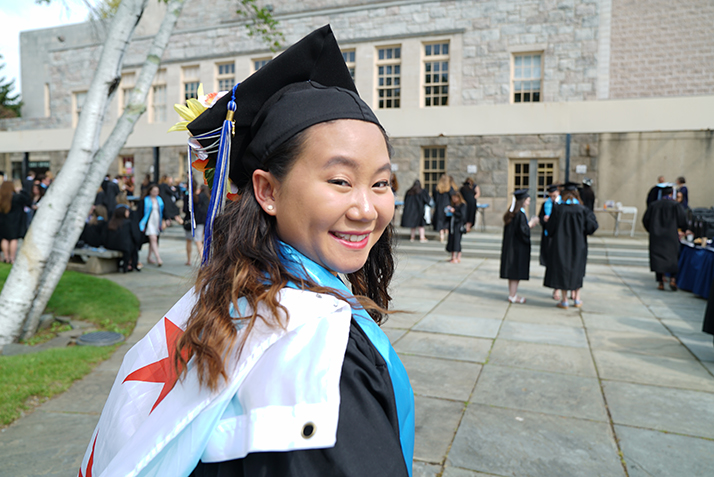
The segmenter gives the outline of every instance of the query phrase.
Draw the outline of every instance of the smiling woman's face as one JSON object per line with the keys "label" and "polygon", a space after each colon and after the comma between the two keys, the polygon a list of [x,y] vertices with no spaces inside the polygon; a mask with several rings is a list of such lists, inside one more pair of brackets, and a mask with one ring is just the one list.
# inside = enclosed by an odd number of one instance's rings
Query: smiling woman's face
{"label": "smiling woman's face", "polygon": [[334,272],[349,273],[359,270],[366,261],[370,250],[380,237],[391,220],[394,212],[394,198],[390,185],[391,166],[386,143],[380,129],[372,123],[356,120],[339,120],[312,126],[307,132],[302,151],[284,180],[275,187],[272,213],[276,217],[278,237],[315,262]]}

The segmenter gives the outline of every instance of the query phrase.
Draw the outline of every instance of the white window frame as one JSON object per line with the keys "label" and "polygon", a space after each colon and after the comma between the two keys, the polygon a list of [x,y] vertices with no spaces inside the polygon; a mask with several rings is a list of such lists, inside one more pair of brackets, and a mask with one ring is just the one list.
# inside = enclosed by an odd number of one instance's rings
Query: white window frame
{"label": "white window frame", "polygon": [[[401,94],[402,84],[401,79],[402,75],[401,71],[402,61],[402,44],[376,45],[376,66],[375,70],[376,78],[375,84],[376,90],[375,100],[377,109],[401,109]],[[385,51],[384,57],[380,59],[380,49]],[[391,59],[386,51],[393,50]],[[383,84],[379,84],[383,76],[384,81]],[[385,91],[384,95],[380,97],[381,91]],[[383,68],[383,72],[380,76],[380,68]],[[393,102],[388,106],[389,101]],[[392,92],[391,96],[388,92]]]}
{"label": "white window frame", "polygon": [[[528,52],[513,52],[511,55],[511,83],[510,102],[514,104],[521,103],[543,102],[543,75],[544,51],[530,51]],[[515,77],[518,73],[517,58],[531,58],[536,55],[540,56],[540,62],[537,66],[532,63],[533,59],[529,60],[531,64],[527,69],[524,65],[520,67],[522,72],[520,77]],[[532,88],[532,82],[538,82],[538,90]],[[533,75],[533,69],[538,67],[539,75]],[[533,93],[538,93],[538,100],[533,100]],[[526,77],[522,76],[526,69],[530,74]],[[529,100],[524,102],[525,94],[529,94]],[[531,85],[526,89],[523,88],[525,82]],[[516,101],[516,95],[521,94],[520,100]]]}
{"label": "white window frame", "polygon": [[[198,64],[192,65],[182,66],[181,71],[182,78],[181,85],[182,85],[181,92],[182,103],[184,103],[191,97],[197,97],[197,91],[200,84],[200,67]],[[195,88],[196,96],[187,96],[187,91],[186,87],[190,84],[195,84]]]}
{"label": "white window frame", "polygon": [[[230,61],[228,62],[220,62],[215,64],[216,78],[215,91],[227,91],[231,89],[235,84],[235,61]],[[224,67],[230,67],[231,71],[227,73],[225,72],[221,73],[221,69]],[[229,85],[226,87],[222,86]]]}
{"label": "white window frame", "polygon": [[[163,122],[168,121],[168,106],[167,108],[168,101],[166,75],[166,69],[159,69],[156,74],[150,92],[149,104],[151,105],[148,118],[150,123]],[[157,97],[156,92],[157,88],[163,88],[163,104],[156,102]],[[159,107],[163,108],[163,114],[156,114]]]}
{"label": "white window frame", "polygon": [[342,51],[342,55],[353,81],[355,81],[356,61],[356,48],[347,48]]}
{"label": "white window frame", "polygon": [[[450,75],[449,71],[451,67],[450,56],[451,46],[449,40],[428,41],[422,44],[422,53],[423,57],[422,66],[423,70],[422,101],[423,107],[441,107],[449,105],[449,83]],[[435,45],[439,46],[440,53],[437,55],[432,52]],[[446,63],[446,81],[442,82],[444,79],[442,70]],[[442,49],[445,44],[447,48],[447,53],[443,54]],[[435,94],[432,88],[437,88],[441,91]],[[427,49],[431,49],[432,53],[427,56]],[[438,99],[438,104],[434,104],[433,99]],[[433,64],[435,64],[439,71],[435,71]],[[445,86],[446,94],[442,93]],[[446,98],[445,105],[442,98]],[[432,82],[437,78],[437,83]],[[429,73],[426,69],[430,69]]]}

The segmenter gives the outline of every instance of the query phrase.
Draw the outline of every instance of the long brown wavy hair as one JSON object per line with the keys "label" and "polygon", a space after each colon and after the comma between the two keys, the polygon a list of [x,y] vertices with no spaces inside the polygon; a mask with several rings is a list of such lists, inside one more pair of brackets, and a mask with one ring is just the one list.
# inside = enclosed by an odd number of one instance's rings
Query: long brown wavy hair
{"label": "long brown wavy hair", "polygon": [[0,212],[6,214],[10,212],[12,207],[12,198],[15,192],[15,189],[13,183],[9,181],[4,181],[0,187]]}
{"label": "long brown wavy hair", "polygon": [[[195,287],[197,301],[191,312],[186,329],[178,341],[175,365],[181,377],[185,371],[187,362],[193,358],[201,385],[216,391],[222,379],[227,379],[223,359],[234,346],[241,351],[247,337],[259,318],[271,326],[281,326],[278,316],[287,316],[287,311],[278,301],[279,292],[291,282],[301,289],[328,294],[349,302],[352,306],[366,309],[374,321],[380,324],[388,312],[390,297],[388,287],[393,276],[395,265],[392,250],[393,229],[390,224],[370,251],[366,262],[361,269],[347,276],[358,304],[346,297],[336,290],[320,286],[310,280],[291,274],[282,262],[275,218],[265,213],[255,198],[252,183],[248,183],[236,202],[229,202],[225,210],[214,222],[210,260],[199,269]],[[308,129],[282,144],[265,162],[265,169],[282,183],[303,149]],[[245,298],[252,315],[233,319],[229,314],[231,302],[237,311],[239,298]],[[236,327],[238,321],[242,322],[243,335],[238,343]],[[261,302],[267,310],[267,315],[259,315],[257,311]],[[384,135],[391,158],[392,150],[386,135]]]}

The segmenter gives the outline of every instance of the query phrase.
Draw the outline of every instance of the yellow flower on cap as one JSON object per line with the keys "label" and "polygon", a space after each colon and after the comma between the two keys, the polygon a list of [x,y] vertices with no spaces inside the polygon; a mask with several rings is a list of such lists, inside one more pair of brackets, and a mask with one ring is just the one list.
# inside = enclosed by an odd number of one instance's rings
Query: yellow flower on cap
{"label": "yellow flower on cap", "polygon": [[189,98],[185,106],[180,104],[174,104],[174,110],[185,120],[177,122],[167,132],[182,131],[188,131],[187,125],[203,113],[207,109],[212,107],[215,102],[228,92],[227,91],[217,92],[213,92],[208,94],[204,94],[203,85],[200,83],[197,92],[198,98]]}

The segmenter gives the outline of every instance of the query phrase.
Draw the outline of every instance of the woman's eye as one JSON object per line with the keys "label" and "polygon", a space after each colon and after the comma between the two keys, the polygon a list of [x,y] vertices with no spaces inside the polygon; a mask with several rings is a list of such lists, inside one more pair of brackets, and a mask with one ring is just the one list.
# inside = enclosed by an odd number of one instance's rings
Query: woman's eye
{"label": "woman's eye", "polygon": [[389,181],[385,180],[386,181],[381,181],[376,183],[373,187],[379,188],[383,188],[390,187],[390,185]]}
{"label": "woman's eye", "polygon": [[340,186],[348,187],[350,184],[346,180],[340,179],[331,179],[333,180],[329,180],[328,183]]}

